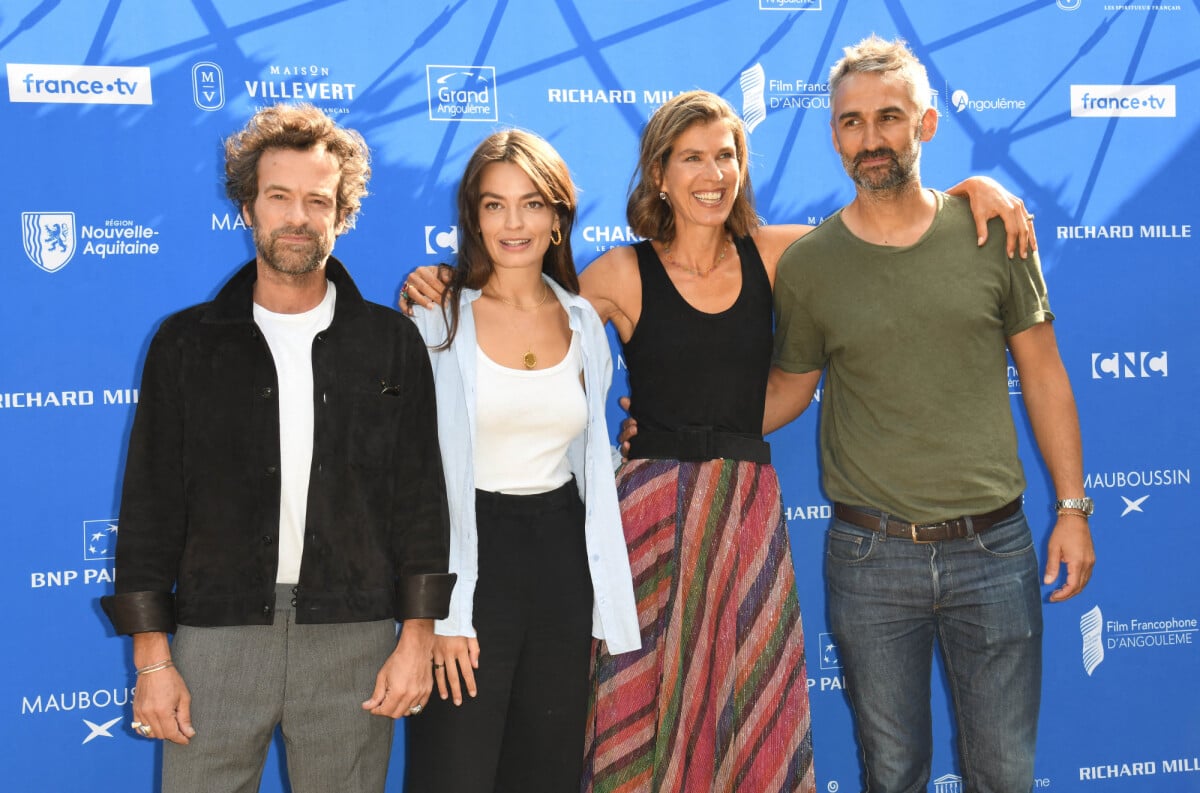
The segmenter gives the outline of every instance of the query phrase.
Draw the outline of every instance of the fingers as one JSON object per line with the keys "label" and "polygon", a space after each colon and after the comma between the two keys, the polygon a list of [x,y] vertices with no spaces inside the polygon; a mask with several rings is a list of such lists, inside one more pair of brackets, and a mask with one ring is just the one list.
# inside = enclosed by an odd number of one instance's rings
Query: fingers
{"label": "fingers", "polygon": [[427,649],[421,653],[422,657],[418,659],[413,652],[402,652],[399,648],[384,664],[377,676],[371,697],[362,703],[362,708],[372,714],[395,719],[419,714],[427,703],[433,688],[430,654]]}
{"label": "fingers", "polygon": [[134,720],[130,725],[140,737],[166,740],[180,744],[187,744],[196,733],[190,722],[190,693],[176,669],[165,669],[160,671],[140,676],[135,691],[133,712]]}
{"label": "fingers", "polygon": [[[470,662],[464,663],[460,660],[458,667],[465,688],[469,696],[473,698],[477,695],[477,686],[474,674],[474,669]],[[461,704],[461,696],[456,700],[456,704]]]}
{"label": "fingers", "polygon": [[440,699],[445,700],[449,697],[448,689],[448,685],[445,661],[435,659],[433,665],[433,675],[434,679]]}
{"label": "fingers", "polygon": [[1085,523],[1080,528],[1078,520],[1069,524],[1059,523],[1052,534],[1048,549],[1048,557],[1043,579],[1045,584],[1051,585],[1058,577],[1061,567],[1065,565],[1067,573],[1064,585],[1050,594],[1049,601],[1054,602],[1065,601],[1080,593],[1089,582],[1095,562],[1095,554],[1090,535]]}
{"label": "fingers", "polygon": [[479,646],[477,639],[473,637],[465,638],[458,637],[444,644],[446,668],[437,671],[444,671],[449,686],[451,698],[456,706],[463,703],[463,691],[473,698],[477,695],[477,688],[473,670],[478,668]]}
{"label": "fingers", "polygon": [[1057,543],[1052,540],[1049,544],[1043,579],[1043,585],[1052,585],[1058,577],[1060,564],[1062,563],[1061,552]]}
{"label": "fingers", "polygon": [[1084,583],[1077,565],[1067,563],[1067,576],[1065,584],[1050,595],[1050,602],[1059,602],[1064,601],[1076,595],[1082,591]]}
{"label": "fingers", "polygon": [[409,276],[408,283],[410,300],[426,308],[433,308],[439,303],[446,284],[450,279],[451,268],[441,265],[416,268]]}
{"label": "fingers", "polygon": [[[985,244],[988,236],[987,223],[987,218],[982,218],[976,215],[974,217],[977,234],[977,245],[982,246]],[[1008,256],[1012,256],[1011,242],[1008,248]],[[1011,240],[1011,234],[1009,239]]]}
{"label": "fingers", "polygon": [[197,734],[191,722],[190,715],[190,695],[182,700],[175,714],[175,722],[179,733],[187,739],[189,739]]}
{"label": "fingers", "polygon": [[373,713],[381,706],[387,695],[387,684],[386,677],[382,669],[377,676],[375,686],[371,695],[367,700],[362,703],[361,707]]}

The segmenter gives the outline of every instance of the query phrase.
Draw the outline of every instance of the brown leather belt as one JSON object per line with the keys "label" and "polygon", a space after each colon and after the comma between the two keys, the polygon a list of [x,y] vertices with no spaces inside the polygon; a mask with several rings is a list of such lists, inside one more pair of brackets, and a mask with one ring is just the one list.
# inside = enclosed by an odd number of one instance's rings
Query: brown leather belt
{"label": "brown leather belt", "polygon": [[879,512],[852,507],[841,503],[834,503],[834,514],[838,519],[871,531],[882,531],[888,536],[909,539],[914,542],[921,543],[967,538],[981,533],[1014,514],[1021,508],[1021,496],[995,510],[978,515],[964,516],[934,523],[909,523],[885,516]]}

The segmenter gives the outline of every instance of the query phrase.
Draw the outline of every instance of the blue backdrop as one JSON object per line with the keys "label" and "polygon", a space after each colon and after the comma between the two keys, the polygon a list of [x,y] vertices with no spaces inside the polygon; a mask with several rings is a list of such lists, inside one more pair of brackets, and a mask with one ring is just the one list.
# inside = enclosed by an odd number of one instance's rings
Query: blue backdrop
{"label": "blue backdrop", "polygon": [[[549,138],[566,158],[583,193],[574,243],[581,267],[608,247],[630,241],[623,209],[641,127],[657,105],[675,93],[698,87],[717,91],[740,110],[751,130],[752,172],[760,213],[768,222],[816,222],[850,199],[852,189],[829,142],[826,76],[842,47],[872,32],[907,38],[929,69],[943,119],[923,158],[925,183],[945,188],[970,173],[991,174],[1026,199],[1037,223],[1061,350],[1080,404],[1098,564],[1090,588],[1066,604],[1046,605],[1046,669],[1035,790],[1174,793],[1200,790],[1200,662],[1198,562],[1191,465],[1198,457],[1197,175],[1200,171],[1200,4],[1089,0],[901,3],[897,0],[460,0],[443,4],[354,0],[206,0],[77,2],[6,0],[0,13],[0,48],[8,83],[0,228],[5,307],[0,313],[0,482],[10,550],[0,555],[5,669],[0,684],[3,786],[20,791],[147,791],[155,789],[160,750],[130,732],[130,642],[113,638],[95,603],[110,590],[123,456],[148,336],[164,315],[207,298],[251,253],[250,238],[222,193],[220,141],[260,106],[282,99],[308,99],[364,133],[375,154],[375,178],[358,227],[336,246],[368,297],[391,305],[406,271],[453,255],[453,190],[467,156],[484,135],[506,124],[530,128]],[[814,410],[772,438],[783,482],[807,636],[818,786],[829,793],[859,789],[859,772],[837,652],[827,632],[820,570],[828,503],[818,486]],[[932,791],[961,790],[946,699],[939,685]],[[1030,521],[1042,541],[1052,522],[1047,477],[1023,428]],[[283,790],[277,753],[268,764],[264,791]],[[402,741],[398,740],[389,790],[401,790]],[[1011,374],[1013,412],[1025,428],[1019,380]]]}

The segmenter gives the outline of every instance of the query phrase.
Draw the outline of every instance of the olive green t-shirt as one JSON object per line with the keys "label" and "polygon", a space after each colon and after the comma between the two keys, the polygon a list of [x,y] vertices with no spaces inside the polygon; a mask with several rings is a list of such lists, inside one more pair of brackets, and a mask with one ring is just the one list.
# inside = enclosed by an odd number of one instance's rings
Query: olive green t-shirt
{"label": "olive green t-shirt", "polygon": [[792,374],[827,369],[821,401],[820,441],[825,492],[833,501],[883,510],[907,521],[928,522],[991,511],[1018,497],[1025,485],[1011,412],[1005,339],[1052,317],[1037,256],[1009,259],[1005,252],[1005,235],[1000,221],[990,223],[987,243],[981,249],[967,202],[936,191],[937,211],[931,226],[915,244],[905,247],[878,246],[859,239],[844,224],[840,211],[787,249],[780,260],[774,294],[776,315],[775,364]]}

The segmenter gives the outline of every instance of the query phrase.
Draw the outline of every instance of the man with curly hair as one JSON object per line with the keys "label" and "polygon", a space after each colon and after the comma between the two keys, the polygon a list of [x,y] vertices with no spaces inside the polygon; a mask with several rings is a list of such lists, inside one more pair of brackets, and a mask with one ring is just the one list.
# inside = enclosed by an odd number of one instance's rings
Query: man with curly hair
{"label": "man with curly hair", "polygon": [[394,718],[420,713],[430,694],[433,620],[446,616],[453,579],[447,572],[448,526],[429,358],[413,325],[392,309],[366,302],[332,251],[336,238],[352,226],[371,173],[364,139],[310,106],[279,105],[261,110],[226,143],[226,190],[252,231],[256,255],[211,300],[165,319],[148,350],[128,455],[121,506],[115,592],[101,601],[118,634],[131,634],[137,679],[132,726],[143,737],[164,740],[163,791],[255,791],[276,728],[285,741],[290,788],[297,793],[384,790]]}

